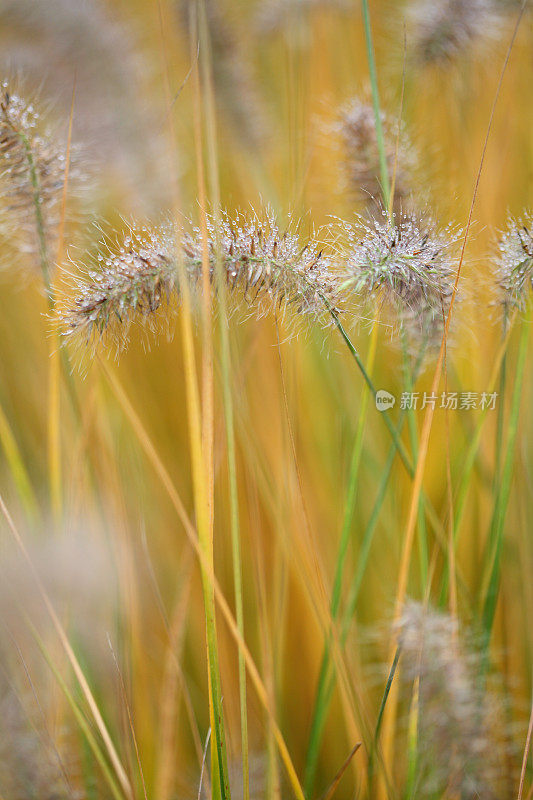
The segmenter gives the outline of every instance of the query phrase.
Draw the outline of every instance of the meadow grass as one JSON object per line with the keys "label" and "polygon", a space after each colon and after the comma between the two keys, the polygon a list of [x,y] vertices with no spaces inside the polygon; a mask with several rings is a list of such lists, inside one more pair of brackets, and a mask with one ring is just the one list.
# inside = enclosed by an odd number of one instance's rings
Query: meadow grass
{"label": "meadow grass", "polygon": [[[249,5],[214,0],[84,4],[75,0],[64,19],[54,5],[45,32],[37,15],[21,19],[9,3],[0,13],[5,42],[21,40],[37,64],[52,41],[70,60],[35,92],[34,65],[20,50],[2,79],[0,126],[0,275],[4,296],[0,374],[0,472],[2,637],[0,791],[1,797],[217,798],[506,798],[531,796],[531,570],[533,559],[528,522],[531,506],[529,311],[533,272],[528,91],[531,24],[526,2],[447,0],[396,4],[265,0]],[[134,77],[133,49],[148,72],[125,121],[115,94]],[[99,70],[102,53],[86,36],[88,16],[118,53],[106,53],[108,85]],[[103,131],[125,145],[114,166]],[[102,97],[102,140],[95,124],[94,94]],[[134,127],[147,139],[141,151],[128,140]],[[150,182],[140,180],[144,159],[154,162]],[[52,102],[69,88],[70,112]]]}

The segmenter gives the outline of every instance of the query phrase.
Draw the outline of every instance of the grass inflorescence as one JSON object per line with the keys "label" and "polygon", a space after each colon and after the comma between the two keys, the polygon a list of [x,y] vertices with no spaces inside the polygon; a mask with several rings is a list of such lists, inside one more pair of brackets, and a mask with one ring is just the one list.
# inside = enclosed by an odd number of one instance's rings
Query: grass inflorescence
{"label": "grass inflorescence", "polygon": [[523,219],[509,219],[506,229],[501,233],[498,242],[494,263],[497,282],[500,289],[500,300],[509,311],[516,307],[524,309],[528,301],[530,292],[533,287],[533,237],[531,233],[531,218],[529,214]]}
{"label": "grass inflorescence", "polygon": [[345,284],[364,299],[384,300],[401,325],[418,339],[432,339],[439,344],[442,337],[443,324],[448,314],[458,260],[458,245],[462,232],[454,225],[439,227],[430,214],[401,213],[391,219],[383,208],[379,218],[367,220],[360,218],[357,224],[340,222],[341,235],[345,241]]}
{"label": "grass inflorescence", "polygon": [[[125,345],[130,324],[137,322],[152,330],[156,324],[156,313],[163,304],[169,314],[180,305],[180,271],[178,258],[182,259],[189,290],[198,292],[201,284],[203,243],[202,232],[190,223],[180,226],[170,222],[158,227],[131,227],[116,244],[109,245],[107,238],[91,264],[85,266],[81,276],[75,278],[76,295],[72,303],[67,302],[59,317],[65,339],[78,339],[89,345],[108,335],[120,346]],[[211,217],[207,222],[208,237],[207,246],[210,275],[213,285],[217,259],[221,260],[226,285],[234,302],[259,317],[271,310],[281,312],[287,306],[293,306],[298,314],[325,317],[329,308],[336,309],[340,283],[316,240],[310,239],[304,243],[290,222],[282,229],[268,209],[260,216],[254,213],[231,216],[225,212],[219,228]]]}
{"label": "grass inflorescence", "polygon": [[59,142],[52,132],[46,129],[35,104],[28,100],[6,81],[2,81],[0,89],[0,206],[2,210],[1,230],[4,237],[18,243],[18,249],[27,255],[38,254],[45,261],[57,240],[61,211],[61,199],[66,167],[65,144]]}

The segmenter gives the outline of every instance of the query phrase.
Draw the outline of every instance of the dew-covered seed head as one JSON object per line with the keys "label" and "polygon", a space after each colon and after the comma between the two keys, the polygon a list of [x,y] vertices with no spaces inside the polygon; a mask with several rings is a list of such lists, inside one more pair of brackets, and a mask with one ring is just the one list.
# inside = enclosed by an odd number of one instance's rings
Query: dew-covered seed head
{"label": "dew-covered seed head", "polygon": [[533,283],[533,220],[530,214],[526,214],[523,218],[515,219],[510,217],[506,229],[499,235],[494,261],[494,265],[500,300],[503,306],[509,310],[513,308],[524,309],[529,299]]}
{"label": "dew-covered seed head", "polygon": [[279,313],[291,307],[298,316],[326,319],[331,311],[337,311],[340,293],[340,280],[315,239],[302,240],[295,225],[281,229],[270,208],[260,213],[223,213],[218,220],[211,216],[207,216],[207,240],[205,244],[200,229],[187,221],[179,225],[169,222],[158,227],[132,226],[112,244],[104,237],[96,256],[81,266],[79,275],[74,278],[74,299],[63,302],[59,321],[65,340],[75,340],[84,346],[93,346],[105,338],[120,349],[127,345],[129,329],[134,322],[151,331],[168,322],[180,303],[183,279],[187,282],[187,290],[194,295],[201,292],[204,250],[207,254],[210,279],[215,294],[220,274],[233,307],[258,317],[271,312]]}
{"label": "dew-covered seed head", "polygon": [[443,324],[449,310],[457,264],[456,252],[460,231],[452,226],[440,228],[430,215],[400,215],[391,219],[383,210],[380,219],[366,220],[360,217],[356,224],[341,222],[341,230],[344,241],[343,255],[346,289],[365,301],[379,297],[384,299],[401,324],[411,333],[424,340],[437,343],[442,338]]}

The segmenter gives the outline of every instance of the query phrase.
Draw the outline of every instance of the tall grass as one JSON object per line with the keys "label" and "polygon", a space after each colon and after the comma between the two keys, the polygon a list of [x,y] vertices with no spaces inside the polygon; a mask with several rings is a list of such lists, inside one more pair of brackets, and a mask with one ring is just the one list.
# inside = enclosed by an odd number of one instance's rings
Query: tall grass
{"label": "tall grass", "polygon": [[[6,797],[527,798],[533,778],[530,764],[532,562],[529,314],[533,281],[526,5],[494,1],[387,3],[140,1],[125,10],[124,52],[114,3],[73,3],[63,21],[56,2],[38,39],[11,5],[0,12],[6,31],[0,36],[24,41],[30,64],[27,74],[3,79],[0,117],[0,529],[6,534],[0,562],[2,746],[0,747],[0,794]],[[116,113],[126,100],[111,74],[99,132],[94,118],[102,64],[115,65],[114,53],[104,58],[97,40],[126,53],[137,40],[147,86],[136,88],[125,121]],[[57,52],[74,59],[62,68],[72,97],[69,113],[54,103],[54,78],[35,94],[32,54],[42,62],[42,40],[57,42]],[[109,119],[122,135],[127,156],[113,169]],[[133,129],[148,140],[126,177]],[[92,566],[78,533],[104,557],[105,568]],[[152,218],[131,219],[134,210],[154,208]],[[146,162],[154,161],[150,181],[141,179]],[[101,143],[81,144],[96,129]]]}

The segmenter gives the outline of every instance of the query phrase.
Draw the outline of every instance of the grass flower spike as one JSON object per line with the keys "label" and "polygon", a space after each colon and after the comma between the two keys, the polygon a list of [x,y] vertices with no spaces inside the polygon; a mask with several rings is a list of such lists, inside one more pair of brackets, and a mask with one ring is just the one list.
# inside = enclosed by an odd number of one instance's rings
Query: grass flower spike
{"label": "grass flower spike", "polygon": [[498,17],[495,5],[491,0],[420,0],[411,5],[410,14],[414,55],[418,63],[427,64],[448,65],[467,53],[477,43],[488,39],[497,32]]}
{"label": "grass flower spike", "polygon": [[439,228],[431,217],[418,218],[414,215],[402,215],[392,221],[383,210],[381,219],[366,221],[360,218],[358,226],[343,222],[341,227],[347,240],[347,250],[344,255],[346,279],[345,286],[365,299],[375,297],[379,291],[398,316],[400,323],[412,333],[437,341],[442,337],[442,323],[447,314],[452,293],[456,267],[455,251],[461,232],[451,226]]}
{"label": "grass flower spike", "polygon": [[[201,284],[203,243],[200,230],[187,223],[179,229],[171,222],[156,228],[129,229],[121,242],[110,244],[105,238],[94,262],[84,267],[81,276],[75,279],[78,296],[61,313],[62,328],[66,339],[80,339],[86,344],[95,344],[105,335],[111,335],[119,349],[126,344],[131,323],[138,322],[153,332],[162,316],[156,314],[161,304],[166,308],[165,320],[179,304],[180,294],[178,259],[178,241],[190,290],[194,291]],[[336,307],[339,293],[338,280],[316,242],[310,239],[303,247],[296,230],[281,231],[271,211],[267,210],[261,217],[255,214],[224,215],[219,228],[212,218],[208,218],[208,251],[213,284],[218,256],[221,260],[225,280],[236,305],[248,307],[255,316],[261,316],[272,310],[282,310],[291,304],[299,314],[319,316]]]}
{"label": "grass flower spike", "polygon": [[297,16],[317,10],[329,10],[347,12],[351,6],[348,0],[263,0],[258,4],[255,22],[257,31],[264,35],[272,35],[287,28],[293,23],[299,21]]}
{"label": "grass flower spike", "polygon": [[405,607],[397,629],[404,679],[410,683],[418,681],[418,796],[425,797],[457,796],[466,799],[503,797],[504,771],[502,764],[508,749],[505,745],[498,699],[495,692],[484,688],[479,678],[481,670],[481,657],[475,648],[462,641],[457,618],[426,608],[420,603],[410,601]]}
{"label": "grass flower spike", "polygon": [[[64,335],[68,338],[76,337],[88,344],[96,344],[104,334],[111,334],[118,346],[123,346],[127,339],[130,323],[141,318],[144,324],[153,329],[154,316],[163,301],[169,305],[177,289],[177,269],[174,239],[169,230],[162,228],[151,230],[144,228],[138,231],[131,227],[122,240],[114,245],[104,238],[95,261],[84,269],[81,276],[75,278],[77,293],[74,303],[61,313]],[[115,323],[120,323],[120,330],[115,330]]]}
{"label": "grass flower spike", "polygon": [[2,213],[3,228],[14,232],[14,238],[23,252],[38,253],[49,249],[56,236],[60,210],[60,201],[65,171],[65,160],[64,149],[57,146],[49,133],[40,134],[41,120],[33,104],[22,97],[4,81],[1,85],[0,112],[0,206]]}
{"label": "grass flower spike", "polygon": [[499,238],[497,255],[495,261],[497,279],[501,294],[502,304],[508,308],[517,307],[523,309],[527,302],[530,292],[533,287],[533,236],[531,232],[533,221],[529,214],[527,218],[515,220],[510,218],[506,229]]}
{"label": "grass flower spike", "polygon": [[[356,98],[342,110],[342,119],[340,125],[344,154],[343,164],[348,185],[354,195],[360,200],[372,207],[381,196],[379,152],[377,143],[375,117],[372,105]],[[398,152],[396,157],[397,126],[382,112],[381,119],[384,132],[388,173],[395,176],[394,206],[398,211],[412,192],[412,174],[415,164],[415,158],[413,148],[407,137],[405,130],[401,129]]]}

